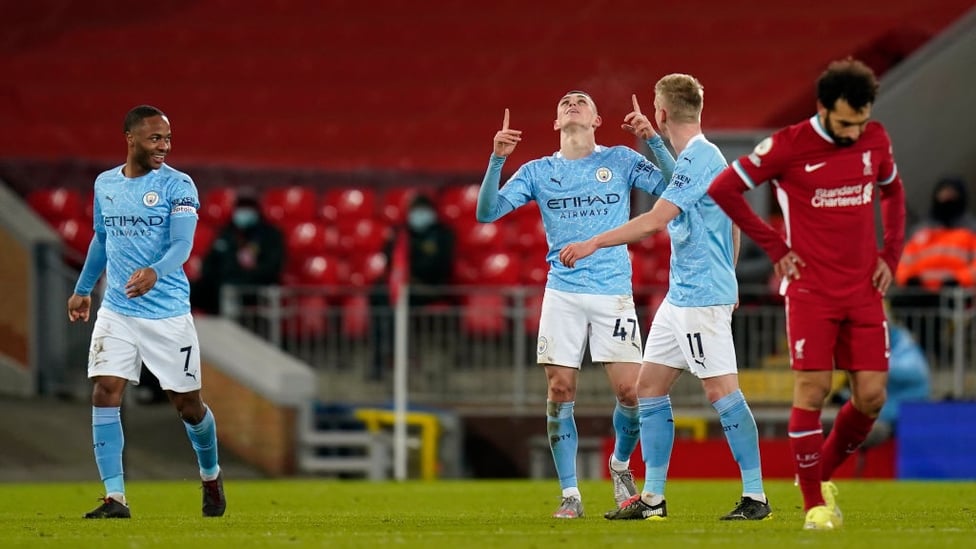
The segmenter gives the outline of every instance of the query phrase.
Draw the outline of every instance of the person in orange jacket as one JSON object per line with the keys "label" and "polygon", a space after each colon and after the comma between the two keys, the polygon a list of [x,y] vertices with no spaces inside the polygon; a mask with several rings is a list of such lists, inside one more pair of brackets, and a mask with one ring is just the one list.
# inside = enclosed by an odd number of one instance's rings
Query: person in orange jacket
{"label": "person in orange jacket", "polygon": [[965,183],[960,178],[943,178],[935,185],[928,219],[913,232],[904,249],[902,257],[896,272],[896,281],[899,286],[920,287],[930,291],[937,291],[946,286],[956,286],[971,287],[976,285],[976,220],[968,210],[968,197]]}
{"label": "person in orange jacket", "polygon": [[942,289],[953,287],[976,288],[976,218],[969,212],[967,186],[961,178],[945,177],[937,182],[933,190],[929,215],[910,235],[895,274],[895,280],[900,289],[891,297],[891,305],[904,319],[906,327],[919,336],[919,342],[924,349],[938,357],[946,352],[942,342],[948,326],[947,321],[938,315],[915,314],[920,310],[935,310],[943,306],[955,306],[951,299],[943,304]]}

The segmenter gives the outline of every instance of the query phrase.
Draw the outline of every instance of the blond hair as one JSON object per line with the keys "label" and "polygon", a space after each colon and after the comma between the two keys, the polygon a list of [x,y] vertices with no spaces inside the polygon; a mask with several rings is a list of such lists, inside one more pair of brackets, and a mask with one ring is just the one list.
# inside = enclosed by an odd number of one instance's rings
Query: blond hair
{"label": "blond hair", "polygon": [[660,99],[672,119],[677,122],[688,123],[699,122],[703,105],[703,87],[695,77],[685,74],[675,73],[662,77],[655,85],[655,93]]}

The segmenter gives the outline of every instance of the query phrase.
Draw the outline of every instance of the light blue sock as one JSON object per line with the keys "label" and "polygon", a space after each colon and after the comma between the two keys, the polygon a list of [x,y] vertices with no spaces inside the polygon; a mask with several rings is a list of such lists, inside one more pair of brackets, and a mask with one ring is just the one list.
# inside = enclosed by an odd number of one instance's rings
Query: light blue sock
{"label": "light blue sock", "polygon": [[663,396],[639,398],[640,436],[645,467],[645,482],[643,491],[658,495],[664,495],[666,479],[675,436],[672,405],[668,395]]}
{"label": "light blue sock", "polygon": [[120,415],[120,407],[96,407],[92,406],[92,426],[94,455],[97,467],[104,485],[106,494],[124,494],[124,476],[122,458],[124,443],[124,438]]}
{"label": "light blue sock", "polygon": [[761,470],[761,463],[758,439],[758,431],[754,417],[741,391],[737,390],[713,403],[713,407],[716,409],[728,443],[734,458],[738,464],[741,472],[744,493],[753,494],[764,494]]}
{"label": "light blue sock", "polygon": [[218,456],[218,446],[217,442],[215,418],[208,407],[202,420],[196,426],[184,421],[185,428],[197,457],[200,470],[202,476],[213,477],[219,473]]}
{"label": "light blue sock", "polygon": [[623,405],[618,401],[615,407],[612,419],[615,434],[614,457],[620,461],[628,461],[636,446],[640,436],[640,422],[638,408],[637,406],[627,406]]}
{"label": "light blue sock", "polygon": [[574,416],[574,402],[557,402],[547,401],[547,431],[557,474],[559,478],[561,489],[578,487],[576,464],[578,446],[578,434]]}

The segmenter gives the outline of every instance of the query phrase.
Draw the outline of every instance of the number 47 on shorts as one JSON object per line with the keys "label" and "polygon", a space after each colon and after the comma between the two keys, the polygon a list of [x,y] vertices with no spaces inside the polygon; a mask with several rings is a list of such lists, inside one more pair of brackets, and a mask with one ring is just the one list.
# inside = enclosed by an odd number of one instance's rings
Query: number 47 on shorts
{"label": "number 47 on shorts", "polygon": [[[637,320],[632,318],[625,319],[617,318],[613,333],[613,337],[619,337],[621,341],[625,341],[629,335],[631,340],[633,340],[637,331]],[[625,327],[625,323],[630,325],[630,331]]]}

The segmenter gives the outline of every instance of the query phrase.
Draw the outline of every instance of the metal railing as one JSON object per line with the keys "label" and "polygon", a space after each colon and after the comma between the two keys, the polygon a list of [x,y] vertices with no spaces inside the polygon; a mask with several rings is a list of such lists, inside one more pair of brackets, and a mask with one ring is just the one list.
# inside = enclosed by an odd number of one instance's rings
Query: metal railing
{"label": "metal railing", "polygon": [[[411,300],[425,302],[408,307],[407,385],[412,403],[439,405],[478,405],[520,408],[545,402],[545,379],[535,361],[536,330],[542,287],[452,287],[411,289]],[[275,345],[301,359],[319,372],[319,396],[326,400],[354,402],[385,402],[391,400],[394,314],[385,288],[360,289],[337,287],[226,287],[222,289],[222,309],[226,315]],[[896,319],[911,330],[929,357],[933,376],[933,396],[970,397],[976,395],[974,344],[976,340],[972,289],[951,288],[933,297],[902,289],[891,294]],[[783,370],[789,367],[782,300],[764,287],[742,287],[740,306],[732,317],[739,371]],[[583,364],[577,400],[596,403],[613,397],[600,367]],[[697,382],[683,375],[671,396],[677,405],[708,405]],[[654,311],[654,295],[661,296],[662,288],[639,288],[635,293],[642,333],[646,334]]]}

